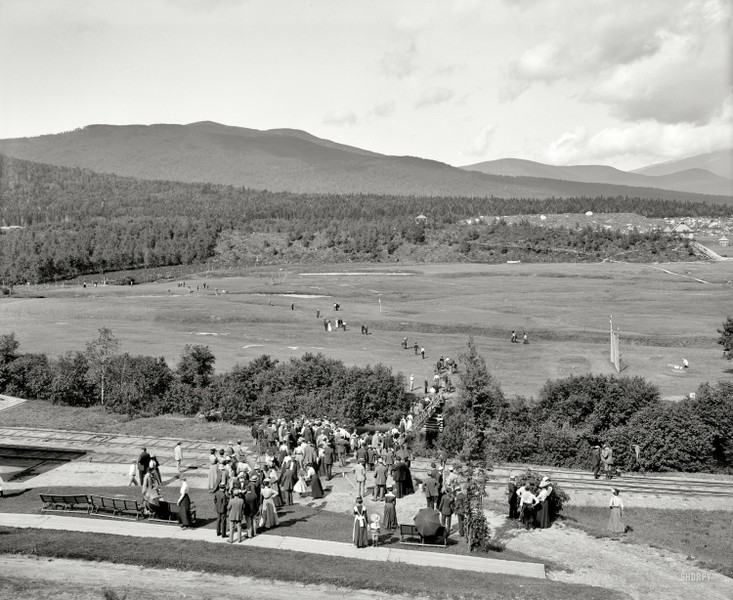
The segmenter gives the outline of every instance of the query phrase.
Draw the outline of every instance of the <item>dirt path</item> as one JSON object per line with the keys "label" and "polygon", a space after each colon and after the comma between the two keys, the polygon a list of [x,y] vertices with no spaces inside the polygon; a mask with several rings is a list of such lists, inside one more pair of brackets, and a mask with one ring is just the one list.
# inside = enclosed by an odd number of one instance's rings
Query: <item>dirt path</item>
{"label": "dirt path", "polygon": [[703,597],[707,600],[728,600],[733,597],[733,580],[717,573],[696,567],[679,554],[638,545],[626,544],[615,540],[594,538],[584,532],[555,523],[552,528],[543,530],[520,531],[506,543],[508,548],[568,567],[572,572],[554,570],[548,573],[549,579],[570,583],[583,583],[622,591],[636,600],[687,600],[694,597]]}
{"label": "dirt path", "polygon": [[351,590],[325,585],[309,585],[206,573],[146,568],[105,562],[93,563],[78,560],[38,558],[0,555],[0,597],[16,600],[96,600],[105,599],[151,600],[206,599],[229,600],[245,598],[252,600],[317,600],[325,598],[342,598],[347,596],[351,600],[419,600],[420,597],[408,597],[368,590]]}

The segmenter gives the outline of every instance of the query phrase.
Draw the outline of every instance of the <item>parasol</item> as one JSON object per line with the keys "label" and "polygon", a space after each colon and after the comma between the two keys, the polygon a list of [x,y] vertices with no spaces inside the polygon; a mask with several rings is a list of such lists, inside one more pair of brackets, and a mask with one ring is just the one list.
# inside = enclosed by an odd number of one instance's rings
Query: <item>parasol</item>
{"label": "parasol", "polygon": [[437,510],[429,508],[423,508],[418,511],[413,520],[416,528],[422,537],[432,537],[441,534],[444,529],[440,521],[440,514]]}

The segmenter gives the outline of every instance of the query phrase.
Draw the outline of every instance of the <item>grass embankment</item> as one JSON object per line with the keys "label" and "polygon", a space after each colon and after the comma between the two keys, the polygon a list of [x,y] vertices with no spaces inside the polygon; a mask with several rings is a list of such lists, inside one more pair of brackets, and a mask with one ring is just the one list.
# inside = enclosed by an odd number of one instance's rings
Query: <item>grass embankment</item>
{"label": "grass embankment", "polygon": [[[659,549],[677,552],[688,556],[690,561],[695,561],[699,566],[717,571],[729,577],[733,577],[733,560],[731,552],[731,540],[733,540],[733,512],[724,511],[716,511],[634,508],[625,512],[623,521],[632,529],[621,537],[622,541],[633,544],[644,544]],[[575,506],[568,506],[564,509],[563,522],[570,526],[577,527],[597,537],[615,537],[607,531],[608,509],[603,507]]]}
{"label": "grass embankment", "polygon": [[132,418],[105,410],[102,406],[76,407],[61,405],[39,400],[29,400],[2,412],[2,426],[32,428],[50,428],[54,429],[118,434],[160,438],[175,438],[224,442],[235,440],[241,440],[246,443],[251,442],[250,428],[227,423],[202,421],[195,418],[170,415],[150,417]]}
{"label": "grass embankment", "polygon": [[31,555],[113,562],[157,568],[169,568],[290,581],[299,584],[329,584],[356,589],[374,589],[385,592],[428,595],[432,598],[476,598],[484,600],[514,598],[545,600],[563,600],[580,596],[587,600],[613,600],[624,596],[608,589],[502,575],[485,575],[464,571],[413,566],[403,564],[333,557],[242,546],[217,545],[193,541],[145,539],[123,536],[0,527],[0,553],[18,553]]}

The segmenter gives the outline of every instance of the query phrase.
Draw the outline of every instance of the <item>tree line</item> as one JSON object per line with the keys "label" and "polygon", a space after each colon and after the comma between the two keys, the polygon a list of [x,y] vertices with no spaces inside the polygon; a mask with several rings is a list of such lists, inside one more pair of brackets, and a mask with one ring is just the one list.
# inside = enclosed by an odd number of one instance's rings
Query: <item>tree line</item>
{"label": "tree line", "polygon": [[[120,352],[118,339],[106,328],[83,349],[53,359],[43,354],[21,353],[14,334],[0,335],[0,392],[75,406],[102,405],[108,410],[133,416],[165,414],[210,415],[234,423],[252,423],[266,416],[332,418],[346,427],[397,424],[416,398],[406,388],[404,376],[382,365],[349,368],[340,361],[312,353],[281,362],[264,355],[221,374],[214,373],[215,357],[206,345],[186,345],[174,369],[163,359]],[[436,442],[444,451],[467,462],[511,461],[570,467],[587,467],[592,445],[610,442],[617,465],[624,469],[699,471],[730,470],[733,465],[733,382],[700,385],[696,395],[675,403],[661,400],[658,388],[640,377],[622,377],[590,374],[547,381],[536,400],[519,397],[507,398],[487,368],[472,339],[459,359],[461,369],[457,400],[445,409],[445,425]],[[634,445],[641,453],[637,461]]]}
{"label": "tree line", "polygon": [[[706,383],[700,386],[695,394],[678,402],[662,401],[657,387],[640,377],[622,377],[590,374],[547,381],[535,401],[520,397],[506,398],[498,384],[489,372],[473,341],[469,340],[467,351],[459,357],[463,370],[459,387],[459,402],[447,409],[445,416],[445,428],[438,438],[438,444],[449,453],[468,460],[492,462],[502,461],[588,468],[592,446],[609,443],[613,450],[615,463],[623,470],[670,471],[730,471],[733,466],[733,382],[724,381],[714,385]],[[640,450],[637,460],[635,446]]]}
{"label": "tree line", "polygon": [[[626,197],[549,198],[544,200],[513,198],[409,197],[365,194],[335,195],[277,193],[223,185],[149,181],[0,157],[0,223],[24,228],[0,234],[0,277],[6,284],[35,283],[125,269],[197,264],[212,261],[220,266],[354,260],[365,261],[411,260],[424,262],[454,260],[499,262],[509,260],[542,261],[597,260],[626,252],[631,260],[672,260],[690,255],[674,241],[656,234],[613,233],[600,229],[545,228],[525,224],[511,225],[504,223],[479,231],[462,223],[468,218],[517,214],[603,212],[634,212],[649,216],[725,216],[733,213],[733,206]],[[414,222],[420,213],[430,216],[427,224]]]}

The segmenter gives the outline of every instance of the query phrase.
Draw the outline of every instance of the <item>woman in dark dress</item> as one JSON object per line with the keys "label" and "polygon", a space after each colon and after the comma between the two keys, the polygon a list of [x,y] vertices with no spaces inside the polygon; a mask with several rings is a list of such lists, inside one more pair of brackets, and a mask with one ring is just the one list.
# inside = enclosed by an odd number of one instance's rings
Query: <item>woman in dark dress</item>
{"label": "woman in dark dress", "polygon": [[396,529],[398,525],[396,511],[396,497],[393,492],[393,486],[387,486],[387,492],[384,499],[385,501],[382,523],[383,530],[392,530]]}
{"label": "woman in dark dress", "polygon": [[309,484],[311,489],[311,494],[313,499],[319,499],[324,497],[324,491],[317,471],[310,465],[307,470],[307,475],[306,480]]}
{"label": "woman in dark dress", "polygon": [[352,540],[357,548],[366,547],[368,546],[368,532],[367,513],[366,509],[363,505],[363,499],[360,497],[356,497],[356,504],[353,509],[354,521],[352,535]]}
{"label": "woman in dark dress", "polygon": [[188,493],[188,485],[185,478],[181,478],[181,485],[180,496],[177,502],[178,508],[178,515],[181,528],[186,529],[191,527],[192,523],[190,511],[190,499]]}

